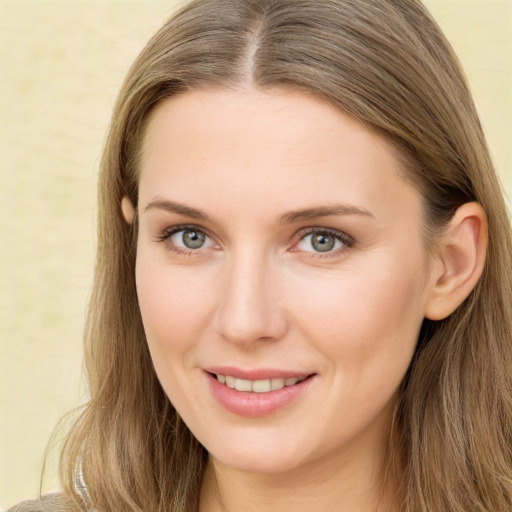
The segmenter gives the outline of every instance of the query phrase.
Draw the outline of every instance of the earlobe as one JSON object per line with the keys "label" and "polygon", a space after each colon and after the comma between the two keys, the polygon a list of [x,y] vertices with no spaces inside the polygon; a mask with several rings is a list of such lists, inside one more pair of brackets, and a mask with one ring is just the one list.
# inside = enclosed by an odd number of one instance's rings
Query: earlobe
{"label": "earlobe", "polygon": [[465,204],[458,208],[438,245],[434,264],[432,270],[432,280],[430,292],[426,306],[425,317],[432,320],[441,320],[449,316],[468,296],[475,286],[483,271],[485,262],[488,236],[487,217],[482,207],[475,202]]}
{"label": "earlobe", "polygon": [[123,196],[121,203],[121,208],[123,216],[128,225],[132,225],[135,214],[135,209],[132,203],[128,197],[129,196]]}

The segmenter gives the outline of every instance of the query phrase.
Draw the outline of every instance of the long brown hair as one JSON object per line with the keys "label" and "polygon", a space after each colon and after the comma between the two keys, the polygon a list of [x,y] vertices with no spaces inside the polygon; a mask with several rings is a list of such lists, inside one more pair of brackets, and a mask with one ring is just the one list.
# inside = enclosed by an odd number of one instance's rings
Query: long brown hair
{"label": "long brown hair", "polygon": [[478,200],[488,215],[490,245],[483,275],[468,299],[449,318],[436,322],[425,320],[411,366],[402,386],[388,445],[390,456],[383,478],[399,486],[403,512],[511,512],[512,508],[512,238],[506,208],[476,111],[458,60],[434,21],[419,0],[193,0],[172,17],[149,42],[130,70],[117,101],[101,166],[99,185],[99,239],[94,288],[85,336],[85,352],[91,400],[71,429],[61,456],[61,478],[68,497],[74,497],[77,508],[87,507],[76,491],[77,473],[87,485],[89,499],[99,511],[149,511],[196,512],[207,455],[177,415],[157,380],[145,340],[134,282],[136,222],[130,226],[122,218],[120,203],[125,194],[137,205],[138,159],[145,122],[154,105],[191,88],[215,85],[233,88],[247,83],[259,88],[288,87],[318,96],[357,119],[393,143],[404,162],[406,177],[420,190],[425,202],[425,230],[428,241],[439,233],[461,203]]}

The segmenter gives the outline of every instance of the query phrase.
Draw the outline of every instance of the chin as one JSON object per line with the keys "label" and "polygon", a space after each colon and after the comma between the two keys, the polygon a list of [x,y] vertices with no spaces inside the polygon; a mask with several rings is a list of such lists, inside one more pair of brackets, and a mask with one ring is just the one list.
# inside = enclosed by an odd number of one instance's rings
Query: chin
{"label": "chin", "polygon": [[242,454],[238,453],[234,454],[219,454],[222,456],[217,458],[214,454],[210,454],[223,465],[242,472],[261,474],[281,474],[296,469],[301,465],[299,461],[282,453],[276,453],[270,454],[260,453]]}
{"label": "chin", "polygon": [[251,473],[270,474],[285,473],[303,465],[309,459],[308,455],[309,451],[305,449],[304,443],[299,440],[284,439],[280,436],[261,436],[257,439],[248,440],[249,436],[236,438],[228,436],[223,440],[216,439],[213,443],[205,443],[204,445],[212,457],[222,465],[241,471]]}

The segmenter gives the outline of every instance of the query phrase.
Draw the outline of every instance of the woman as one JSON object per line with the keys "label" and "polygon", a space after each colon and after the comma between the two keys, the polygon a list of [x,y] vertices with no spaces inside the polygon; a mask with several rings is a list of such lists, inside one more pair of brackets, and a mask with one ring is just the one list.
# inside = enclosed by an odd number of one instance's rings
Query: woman
{"label": "woman", "polygon": [[132,67],[117,101],[100,175],[99,242],[95,282],[86,337],[86,358],[92,398],[65,441],[60,464],[64,495],[46,499],[46,509],[162,511],[300,510],[399,511],[512,511],[511,280],[511,234],[505,206],[471,97],[455,55],[425,8],[418,1],[360,0],[195,0],[184,7],[152,39]]}

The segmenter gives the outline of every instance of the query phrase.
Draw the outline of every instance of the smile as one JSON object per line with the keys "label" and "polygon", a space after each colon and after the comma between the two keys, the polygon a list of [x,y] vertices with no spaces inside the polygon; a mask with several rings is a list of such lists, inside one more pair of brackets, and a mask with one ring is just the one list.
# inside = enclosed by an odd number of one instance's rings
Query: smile
{"label": "smile", "polygon": [[289,387],[301,382],[307,378],[307,376],[301,377],[279,378],[256,380],[252,380],[237,378],[227,375],[215,374],[217,381],[232,389],[239,391],[257,393],[267,393],[271,391],[279,390],[285,387]]}
{"label": "smile", "polygon": [[315,373],[294,373],[287,371],[262,369],[249,371],[244,371],[234,368],[210,369],[204,373],[208,378],[209,387],[213,397],[223,408],[239,416],[254,418],[266,416],[275,413],[298,400],[312,387],[319,376]]}

